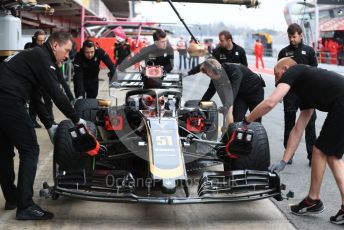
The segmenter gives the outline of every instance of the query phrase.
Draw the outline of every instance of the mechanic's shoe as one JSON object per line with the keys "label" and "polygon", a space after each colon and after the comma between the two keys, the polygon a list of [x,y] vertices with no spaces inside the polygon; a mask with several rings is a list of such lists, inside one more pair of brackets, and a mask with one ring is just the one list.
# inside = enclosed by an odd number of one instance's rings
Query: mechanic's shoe
{"label": "mechanic's shoe", "polygon": [[34,122],[33,120],[34,128],[41,128],[41,125],[35,120]]}
{"label": "mechanic's shoe", "polygon": [[4,210],[13,210],[17,208],[17,204],[15,203],[10,202],[6,201],[5,204]]}
{"label": "mechanic's shoe", "polygon": [[325,209],[325,208],[321,200],[312,200],[308,197],[304,198],[299,204],[292,205],[290,206],[292,214],[298,215],[302,215],[317,214],[322,213]]}
{"label": "mechanic's shoe", "polygon": [[342,207],[335,216],[331,216],[330,218],[330,222],[336,224],[340,225],[344,224],[344,205],[342,205]]}
{"label": "mechanic's shoe", "polygon": [[33,205],[32,205],[23,210],[18,210],[17,208],[16,219],[19,220],[48,220],[53,218],[54,216],[54,214],[50,212],[44,210],[37,205],[35,204]]}

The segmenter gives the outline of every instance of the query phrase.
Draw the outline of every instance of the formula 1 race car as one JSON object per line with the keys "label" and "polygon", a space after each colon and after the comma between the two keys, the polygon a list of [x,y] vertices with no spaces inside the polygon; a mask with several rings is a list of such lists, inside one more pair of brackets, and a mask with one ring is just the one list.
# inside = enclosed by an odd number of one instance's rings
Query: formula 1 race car
{"label": "formula 1 race car", "polygon": [[[224,135],[218,139],[218,111],[216,103],[212,101],[202,102],[194,100],[182,102],[182,78],[180,74],[165,74],[161,66],[148,66],[137,73],[117,73],[110,85],[109,94],[116,99],[81,99],[76,102],[75,108],[84,120],[88,120],[87,129],[75,127],[70,120],[61,121],[54,138],[53,187],[45,183],[40,195],[57,199],[60,195],[95,201],[143,203],[175,204],[198,203],[210,203],[255,200],[271,197],[282,200],[279,175],[267,171],[270,161],[269,145],[264,127],[259,123],[251,123],[246,130],[237,128],[238,124],[232,124]],[[96,138],[100,146],[96,153],[91,155],[81,148],[80,136],[88,134]],[[223,163],[223,170],[218,171],[209,170],[215,167],[220,168]],[[122,99],[123,103],[118,103]]]}

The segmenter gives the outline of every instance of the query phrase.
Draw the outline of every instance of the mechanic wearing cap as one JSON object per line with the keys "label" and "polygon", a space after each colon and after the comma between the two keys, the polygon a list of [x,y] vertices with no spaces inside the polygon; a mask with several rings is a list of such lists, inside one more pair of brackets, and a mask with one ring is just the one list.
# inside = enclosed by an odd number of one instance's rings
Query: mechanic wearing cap
{"label": "mechanic wearing cap", "polygon": [[174,63],[174,51],[172,47],[168,41],[166,32],[160,29],[158,29],[153,35],[154,44],[141,49],[139,53],[132,57],[128,56],[117,68],[121,71],[125,71],[125,69],[139,62],[145,60],[147,66],[150,62],[150,64],[158,66],[163,66],[165,71],[168,73],[172,71]]}
{"label": "mechanic wearing cap", "polygon": [[240,128],[245,128],[251,122],[266,114],[276,106],[289,91],[297,95],[300,101],[299,105],[301,111],[295,125],[290,133],[289,139],[281,161],[272,165],[269,170],[279,172],[286,167],[287,163],[292,157],[298,147],[304,131],[309,121],[313,115],[314,108],[327,113],[327,116],[313,148],[311,170],[311,181],[308,196],[298,204],[291,206],[291,213],[298,215],[318,214],[324,211],[324,206],[320,198],[320,190],[324,173],[328,163],[341,194],[341,208],[338,213],[330,218],[331,222],[337,224],[344,224],[344,163],[342,159],[344,151],[344,76],[331,71],[306,65],[298,64],[290,57],[280,59],[274,68],[276,88],[272,94],[255,108],[249,116],[241,123]]}
{"label": "mechanic wearing cap", "polygon": [[[279,52],[278,59],[279,60],[285,57],[292,57],[299,64],[304,64],[312,66],[316,66],[318,65],[314,49],[311,47],[303,44],[302,37],[302,29],[298,24],[294,23],[288,26],[287,32],[290,44]],[[289,136],[291,131],[295,124],[296,116],[297,111],[299,107],[299,100],[297,96],[290,91],[283,99],[284,109],[284,119],[285,123],[284,132],[284,147],[286,148]],[[309,165],[311,164],[312,150],[316,140],[316,129],[315,127],[316,113],[315,110],[306,128],[305,133],[305,137],[307,153],[307,157],[309,160]],[[292,158],[288,163],[292,165]]]}
{"label": "mechanic wearing cap", "polygon": [[[25,106],[31,95],[41,87],[45,89],[59,109],[76,124],[80,123],[85,124],[84,120],[80,119],[66,97],[60,89],[56,74],[56,63],[60,63],[67,57],[72,45],[72,38],[69,33],[61,32],[57,32],[52,34],[47,42],[43,46],[23,51],[7,58],[0,66],[0,135],[0,181],[2,190],[6,201],[5,210],[9,210],[17,208],[16,218],[20,220],[36,220],[49,219],[53,218],[53,214],[42,209],[33,202],[33,186],[37,167],[39,152],[39,147],[36,134],[31,119],[26,111]],[[13,155],[14,147],[18,150],[20,159],[18,177],[18,187],[14,185],[15,177]],[[52,127],[47,127],[50,136],[54,136],[54,131]]]}
{"label": "mechanic wearing cap", "polygon": [[73,62],[74,66],[74,70],[75,74],[73,79],[74,81],[74,92],[76,98],[96,98],[98,94],[99,85],[99,81],[98,77],[100,69],[99,67],[101,60],[107,66],[110,71],[110,81],[115,72],[115,68],[113,63],[107,53],[101,48],[96,46],[94,42],[90,40],[84,41],[81,50],[77,54]]}
{"label": "mechanic wearing cap", "polygon": [[116,39],[116,41],[114,45],[114,58],[116,61],[116,66],[120,65],[125,58],[129,55],[130,55],[131,51],[130,52],[130,47],[129,43],[128,43],[126,38],[124,38],[117,36]]}

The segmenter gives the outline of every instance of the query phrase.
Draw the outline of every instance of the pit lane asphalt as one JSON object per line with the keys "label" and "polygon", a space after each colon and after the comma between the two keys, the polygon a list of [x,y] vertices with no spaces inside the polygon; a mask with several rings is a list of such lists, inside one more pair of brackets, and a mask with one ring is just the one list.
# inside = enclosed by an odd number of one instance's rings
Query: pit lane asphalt
{"label": "pit lane asphalt", "polygon": [[[38,195],[44,181],[52,182],[52,151],[53,147],[45,130],[41,129],[36,129],[41,151],[37,174],[34,189],[35,194],[34,199],[39,205],[55,213],[55,219],[48,221],[15,221],[15,211],[3,211],[4,199],[0,194],[0,229],[30,229],[34,228],[43,229],[92,229],[96,228],[103,229],[126,229],[147,228],[160,229],[165,228],[174,229],[178,228],[193,229],[294,229],[294,225],[298,229],[338,229],[328,222],[328,217],[337,211],[339,202],[339,193],[331,176],[327,170],[322,191],[324,202],[328,209],[317,217],[298,217],[290,215],[287,209],[288,204],[297,202],[305,196],[308,189],[310,170],[307,165],[304,142],[300,147],[294,159],[294,164],[290,166],[281,174],[282,182],[286,184],[287,188],[296,192],[293,200],[278,202],[272,202],[268,199],[259,201],[224,204],[213,204],[179,205],[175,206],[163,205],[127,204],[106,203],[83,201],[61,197],[57,200],[46,200]],[[263,123],[267,130],[269,137],[272,162],[279,160],[283,152],[283,109],[281,103],[277,108],[263,119]],[[194,99],[199,99],[208,85],[208,79],[203,75],[187,77],[184,82],[184,92],[185,100]],[[274,81],[272,75],[262,75],[267,83],[266,96],[274,89]],[[101,88],[99,96],[108,95],[107,87],[107,81],[100,81]],[[65,117],[55,108],[54,112],[57,121],[61,121]],[[318,132],[324,116],[318,114],[317,126]],[[106,80],[106,71],[101,71],[101,77]],[[249,57],[249,64],[253,64],[253,59]],[[18,165],[18,155],[16,155],[16,168]]]}

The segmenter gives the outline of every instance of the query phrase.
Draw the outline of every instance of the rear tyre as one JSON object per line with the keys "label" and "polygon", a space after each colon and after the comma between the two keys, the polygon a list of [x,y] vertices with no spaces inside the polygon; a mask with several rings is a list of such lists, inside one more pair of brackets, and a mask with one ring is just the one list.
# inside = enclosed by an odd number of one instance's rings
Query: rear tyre
{"label": "rear tyre", "polygon": [[[252,142],[252,150],[250,154],[243,156],[242,155],[235,159],[231,159],[227,157],[224,158],[224,171],[235,170],[243,170],[247,169],[254,170],[267,171],[270,164],[270,154],[268,138],[265,129],[262,124],[257,122],[253,122],[247,127],[254,131]],[[222,138],[222,143],[227,143],[232,134],[238,126],[239,123],[234,123],[229,126],[227,131],[228,135],[224,135]]]}

